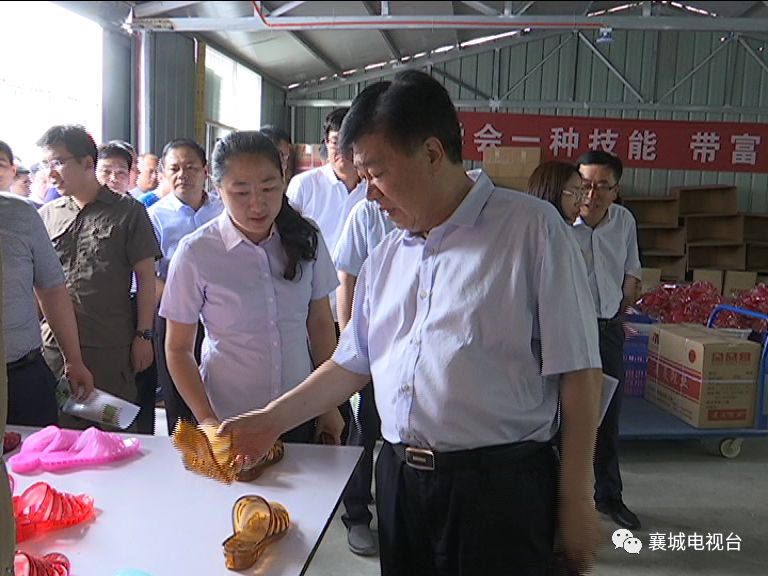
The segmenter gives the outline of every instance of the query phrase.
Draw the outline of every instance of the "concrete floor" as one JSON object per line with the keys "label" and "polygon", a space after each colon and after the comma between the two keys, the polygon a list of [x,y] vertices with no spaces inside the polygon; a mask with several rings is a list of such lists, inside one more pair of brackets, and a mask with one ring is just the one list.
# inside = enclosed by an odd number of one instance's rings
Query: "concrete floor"
{"label": "concrete floor", "polygon": [[[592,574],[599,576],[764,576],[768,571],[768,547],[765,542],[768,522],[768,438],[745,439],[741,454],[731,461],[708,453],[697,440],[661,441],[629,441],[622,444],[622,468],[625,501],[641,518],[643,529],[634,532],[644,545],[639,554],[631,555],[611,543],[611,535],[617,527],[607,520],[602,523],[604,543]],[[307,572],[307,576],[379,576],[378,558],[362,558],[350,552],[346,542],[346,531],[340,519],[343,510],[340,506],[325,535]],[[700,551],[690,549],[679,551],[649,549],[650,533],[665,534],[664,542],[669,542],[669,533],[682,533],[686,536],[722,533],[724,541],[732,533],[741,537],[740,551]],[[164,434],[164,411],[158,410],[158,434]]]}
{"label": "concrete floor", "polygon": [[[740,456],[730,461],[707,453],[698,441],[632,441],[623,444],[622,461],[625,501],[641,518],[644,527],[633,534],[644,544],[639,554],[631,555],[611,543],[611,535],[617,527],[607,520],[603,522],[604,540],[593,574],[597,576],[731,576],[764,576],[768,571],[768,548],[766,541],[768,518],[768,439],[745,439]],[[376,576],[381,573],[376,559],[358,557],[347,549],[345,528],[341,522],[339,511],[330,526],[307,572],[308,576]],[[741,551],[687,551],[649,550],[649,533],[663,533],[668,543],[670,533],[690,535],[723,533],[723,542],[732,533],[741,537]]]}

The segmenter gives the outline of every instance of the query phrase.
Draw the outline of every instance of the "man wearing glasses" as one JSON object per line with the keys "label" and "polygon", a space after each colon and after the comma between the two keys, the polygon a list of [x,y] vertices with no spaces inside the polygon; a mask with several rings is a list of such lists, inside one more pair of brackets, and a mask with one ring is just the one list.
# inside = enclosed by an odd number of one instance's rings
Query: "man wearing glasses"
{"label": "man wearing glasses", "polygon": [[622,501],[622,485],[619,466],[619,418],[623,393],[624,372],[623,355],[624,335],[621,317],[626,308],[634,303],[641,275],[635,219],[626,208],[614,203],[618,196],[623,168],[621,161],[613,155],[600,151],[590,151],[581,156],[577,162],[585,193],[579,216],[574,224],[575,235],[581,247],[586,263],[590,288],[598,318],[601,356],[604,372],[618,379],[619,383],[598,431],[594,465],[595,479],[594,497],[597,510],[611,517],[616,524],[629,529],[640,529],[640,520]]}
{"label": "man wearing glasses", "polygon": [[[67,288],[74,304],[84,362],[94,376],[95,387],[132,402],[136,401],[137,393],[134,374],[145,370],[153,361],[152,336],[155,296],[154,262],[161,254],[151,223],[143,206],[126,195],[122,196],[101,185],[96,176],[97,148],[90,135],[81,126],[61,125],[50,128],[37,143],[43,148],[44,162],[50,172],[49,178],[63,196],[43,206],[40,214],[65,272]],[[46,324],[43,328],[46,360],[54,372],[60,373],[61,351]],[[137,277],[137,321],[132,312],[130,294],[132,272]],[[83,423],[72,421],[65,424],[76,428]]]}

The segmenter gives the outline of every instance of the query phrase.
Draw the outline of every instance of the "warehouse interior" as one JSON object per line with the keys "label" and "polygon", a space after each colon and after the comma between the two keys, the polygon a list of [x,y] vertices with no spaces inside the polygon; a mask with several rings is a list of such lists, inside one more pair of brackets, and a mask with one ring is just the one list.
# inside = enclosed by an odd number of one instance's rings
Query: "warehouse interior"
{"label": "warehouse interior", "polygon": [[[768,279],[768,115],[768,1],[641,1],[629,2],[470,1],[363,1],[152,1],[56,2],[103,27],[103,141],[122,139],[136,143],[139,152],[160,151],[170,138],[194,138],[209,154],[218,139],[233,131],[259,128],[232,124],[225,115],[225,98],[259,110],[260,125],[270,124],[288,131],[296,148],[314,150],[323,140],[323,120],[335,108],[348,106],[365,87],[409,69],[425,71],[444,85],[463,119],[491,124],[506,115],[518,122],[526,116],[549,119],[547,126],[597,126],[610,132],[612,122],[636,131],[669,123],[670,135],[684,122],[703,133],[725,123],[752,139],[753,163],[710,165],[681,139],[671,155],[628,164],[622,178],[622,197],[637,219],[643,267],[654,270],[643,281],[644,293],[666,283],[681,284],[714,279],[723,295],[729,294],[727,271],[748,290]],[[643,520],[641,553],[631,554],[610,540],[616,526],[603,517],[601,546],[592,574],[599,576],[764,575],[768,561],[764,527],[768,512],[768,440],[768,394],[761,369],[753,424],[731,431],[668,427],[669,420],[637,411],[622,432],[621,458],[625,501]],[[351,554],[338,506],[306,570],[307,576],[380,575],[378,559]],[[261,78],[257,100],[244,90],[236,97],[225,91],[238,85],[206,68],[206,48]],[[488,146],[477,143],[472,159],[465,158],[465,168],[493,169],[481,155]],[[707,153],[724,155],[739,142],[720,137]],[[558,154],[553,141],[537,141],[545,158]],[[714,533],[723,537],[722,547],[710,549],[705,544]]]}

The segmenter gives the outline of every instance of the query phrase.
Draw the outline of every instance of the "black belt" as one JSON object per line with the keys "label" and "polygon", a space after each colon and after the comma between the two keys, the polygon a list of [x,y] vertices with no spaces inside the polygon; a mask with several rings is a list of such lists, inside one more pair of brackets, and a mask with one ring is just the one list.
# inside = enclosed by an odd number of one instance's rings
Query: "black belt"
{"label": "black belt", "polygon": [[617,313],[614,317],[610,318],[597,318],[599,330],[603,330],[612,326],[619,325],[619,327],[622,323],[623,318],[621,313]]}
{"label": "black belt", "polygon": [[41,356],[42,352],[40,349],[34,349],[15,361],[10,362],[6,364],[7,370],[12,370],[20,368],[29,365],[35,361]]}
{"label": "black belt", "polygon": [[439,470],[439,471],[471,468],[480,469],[497,466],[501,463],[519,462],[537,454],[546,449],[551,449],[551,443],[546,443],[530,441],[490,446],[475,449],[445,452],[437,452],[427,448],[412,447],[404,444],[391,444],[392,448],[397,456],[410,467],[417,469],[430,471]]}

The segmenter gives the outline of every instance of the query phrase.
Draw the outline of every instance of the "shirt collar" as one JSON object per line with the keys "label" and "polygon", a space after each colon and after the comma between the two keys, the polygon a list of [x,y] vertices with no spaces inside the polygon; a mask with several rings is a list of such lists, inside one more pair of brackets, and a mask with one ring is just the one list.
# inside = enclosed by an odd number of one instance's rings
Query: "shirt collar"
{"label": "shirt collar", "polygon": [[[219,231],[226,251],[229,252],[241,243],[254,244],[244,236],[235,226],[225,209],[217,218]],[[274,222],[268,236],[256,245],[263,246],[277,235],[277,228]]]}
{"label": "shirt collar", "polygon": [[[612,203],[609,207],[604,217],[595,227],[595,229],[607,225],[611,220],[612,212],[616,210],[614,208],[615,204]],[[588,224],[583,220],[581,216],[578,216],[574,222],[573,227],[585,227],[590,228]]]}
{"label": "shirt collar", "polygon": [[494,190],[494,185],[488,176],[481,170],[474,170],[467,172],[467,176],[475,182],[461,203],[446,221],[444,224],[467,227],[473,227],[487,202]]}
{"label": "shirt collar", "polygon": [[[327,163],[322,166],[321,171],[322,173],[328,181],[330,185],[342,185],[346,190],[346,186],[342,180],[338,178],[332,167],[331,163]],[[354,189],[348,191],[348,193],[352,193],[359,188],[361,184],[364,180],[360,179]]]}
{"label": "shirt collar", "polygon": [[[185,207],[192,209],[191,207],[183,202],[171,191],[167,196],[169,197],[169,202],[171,206],[175,211],[179,211]],[[209,203],[210,197],[208,193],[204,191],[203,194],[203,201],[201,205],[201,208]]]}
{"label": "shirt collar", "polygon": [[[106,204],[112,204],[116,202],[120,199],[120,195],[112,191],[107,186],[101,186],[93,202],[102,202]],[[72,210],[79,212],[80,208],[72,196],[63,196],[66,198],[65,202],[60,206]]]}

